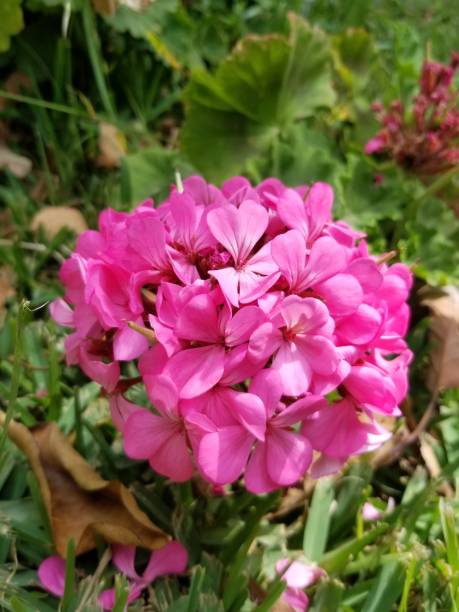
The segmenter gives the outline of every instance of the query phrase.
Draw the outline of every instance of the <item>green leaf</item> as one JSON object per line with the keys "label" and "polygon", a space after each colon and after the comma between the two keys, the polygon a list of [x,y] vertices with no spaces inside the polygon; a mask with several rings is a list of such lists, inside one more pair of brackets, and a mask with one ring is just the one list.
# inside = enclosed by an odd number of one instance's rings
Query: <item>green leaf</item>
{"label": "green leaf", "polygon": [[350,556],[354,556],[360,552],[366,546],[374,542],[377,538],[388,530],[390,526],[386,523],[378,525],[368,532],[362,537],[358,538],[354,538],[344,543],[333,550],[327,553],[322,557],[320,565],[327,573],[332,573],[340,571],[345,566],[348,561]]}
{"label": "green leaf", "polygon": [[289,57],[288,66],[283,81],[283,86],[279,96],[279,111],[286,121],[292,118],[308,117],[314,115],[316,109],[322,107],[331,107],[335,99],[335,95],[331,82],[330,60],[331,56],[330,42],[324,32],[318,28],[312,27],[299,16],[290,12],[289,17],[291,31],[289,42],[292,48]]}
{"label": "green leaf", "polygon": [[344,595],[344,586],[339,582],[334,580],[332,581],[328,581],[321,584],[314,595],[312,606],[307,609],[311,612],[319,612],[327,610],[341,610],[340,606]]}
{"label": "green leaf", "polygon": [[167,14],[174,12],[177,8],[177,4],[176,0],[156,0],[148,4],[144,10],[134,10],[125,5],[118,6],[116,12],[112,15],[105,17],[105,20],[111,27],[120,32],[128,32],[134,37],[141,38],[145,36],[150,32],[159,33],[162,25]]}
{"label": "green leaf", "polygon": [[65,571],[65,580],[64,593],[61,605],[62,612],[70,612],[73,608],[75,593],[75,544],[73,539],[70,539],[68,543],[66,553],[67,553]]}
{"label": "green leaf", "polygon": [[326,547],[331,517],[331,507],[334,497],[334,492],[333,479],[329,477],[319,480],[315,488],[304,532],[303,545],[304,555],[311,561],[320,561]]}
{"label": "green leaf", "polygon": [[391,609],[393,604],[397,601],[402,591],[404,582],[404,566],[397,560],[395,559],[388,562],[382,567],[381,571],[375,580],[362,608],[362,612],[386,612]]}
{"label": "green leaf", "polygon": [[195,167],[203,173],[209,180],[220,181],[242,170],[249,160],[267,151],[272,142],[296,120],[314,115],[318,108],[330,106],[334,100],[330,71],[331,55],[329,42],[323,32],[311,26],[300,17],[292,14],[290,18],[290,35],[247,36],[238,43],[233,52],[219,67],[214,75],[201,70],[194,72],[184,94],[186,117],[181,136],[181,147]]}
{"label": "green leaf", "polygon": [[165,197],[174,179],[175,170],[179,170],[182,177],[190,175],[192,168],[182,160],[176,152],[156,146],[125,156],[122,163],[122,193],[123,199],[126,204],[134,205],[148,197],[160,198]]}
{"label": "green leaf", "polygon": [[15,35],[22,30],[24,26],[23,17],[21,6],[21,0],[3,0],[0,3],[0,52],[3,52],[9,49],[11,36]]}

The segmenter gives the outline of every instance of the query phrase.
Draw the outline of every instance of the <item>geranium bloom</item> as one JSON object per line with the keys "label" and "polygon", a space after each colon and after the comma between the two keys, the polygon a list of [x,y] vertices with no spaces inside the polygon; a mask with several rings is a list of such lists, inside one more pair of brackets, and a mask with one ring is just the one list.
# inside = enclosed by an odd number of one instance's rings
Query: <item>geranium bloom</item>
{"label": "geranium bloom", "polygon": [[279,276],[277,268],[270,255],[270,243],[266,244],[256,254],[252,254],[253,249],[264,233],[268,225],[268,212],[261,206],[250,200],[242,203],[238,209],[231,207],[220,208],[209,213],[207,219],[208,224],[213,235],[232,257],[233,266],[211,271],[211,275],[216,278],[223,292],[230,302],[237,307],[240,303],[251,303],[271,288]]}
{"label": "geranium bloom", "polygon": [[193,472],[193,467],[188,449],[177,389],[172,380],[162,375],[158,375],[153,378],[149,396],[159,414],[158,416],[145,409],[133,410],[126,420],[123,429],[126,455],[135,459],[148,459],[152,468],[158,472],[179,482],[188,480]]}
{"label": "geranium bloom", "polygon": [[308,468],[312,458],[312,447],[308,438],[293,430],[292,426],[301,421],[314,412],[324,407],[326,403],[320,396],[309,396],[299,400],[286,407],[280,400],[283,394],[281,379],[277,371],[270,369],[263,369],[255,377],[249,388],[250,392],[260,397],[265,407],[267,421],[266,432],[263,440],[257,441],[251,458],[246,469],[245,478],[246,485],[248,490],[255,493],[261,493],[270,491],[282,486],[291,485],[298,481]]}
{"label": "geranium bloom", "polygon": [[[74,254],[62,265],[60,276],[66,292],[50,306],[55,321],[74,330],[66,339],[67,359],[104,387],[115,427],[121,432],[128,457],[147,460],[154,471],[181,483],[197,474],[219,488],[242,477],[248,489],[258,494],[298,482],[309,469],[315,477],[338,470],[350,456],[375,449],[391,435],[379,423],[380,417],[400,415],[399,405],[408,391],[407,372],[411,356],[404,339],[409,321],[408,296],[412,283],[410,270],[400,262],[391,266],[369,253],[364,235],[332,217],[333,191],[325,182],[289,188],[273,177],[254,187],[245,177],[234,177],[224,183],[221,190],[198,177],[189,177],[156,208],[147,200],[129,214],[106,210],[100,215],[98,231],[88,231],[79,238]],[[141,383],[151,405],[140,406],[130,400],[129,387]],[[333,402],[324,398],[334,391]]]}
{"label": "geranium bloom", "polygon": [[458,91],[452,85],[454,74],[459,66],[459,55],[453,51],[450,64],[446,65],[426,60],[422,67],[419,83],[419,92],[414,99],[409,114],[400,100],[395,100],[387,111],[379,102],[372,105],[377,118],[383,127],[380,132],[368,141],[364,150],[368,155],[379,154],[389,154],[402,168],[420,175],[430,175],[445,172],[459,163],[459,111],[457,107]]}
{"label": "geranium bloom", "polygon": [[250,349],[255,358],[261,353],[266,356],[275,355],[272,366],[280,375],[284,395],[298,396],[306,392],[309,388],[314,372],[327,376],[333,374],[337,369],[340,359],[339,355],[332,341],[332,335],[334,324],[326,307],[320,300],[313,298],[301,298],[297,296],[289,296],[282,302],[279,313],[272,321],[261,326],[252,336],[250,340]]}

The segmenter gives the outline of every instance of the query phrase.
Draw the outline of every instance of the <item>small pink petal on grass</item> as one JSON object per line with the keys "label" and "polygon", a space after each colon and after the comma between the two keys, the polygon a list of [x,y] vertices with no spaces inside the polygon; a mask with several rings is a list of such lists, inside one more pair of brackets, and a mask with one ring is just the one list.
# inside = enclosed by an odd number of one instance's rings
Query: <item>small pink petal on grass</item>
{"label": "small pink petal on grass", "polygon": [[151,582],[160,576],[176,574],[180,574],[185,571],[188,563],[188,552],[180,542],[173,541],[162,548],[154,552],[151,556],[142,578],[147,582]]}
{"label": "small pink petal on grass", "polygon": [[298,561],[292,561],[287,558],[279,560],[276,564],[276,571],[278,574],[282,574],[282,579],[287,583],[288,587],[295,588],[305,589],[317,582],[321,577],[325,575],[325,571],[320,567],[314,564],[309,564]]}
{"label": "small pink petal on grass", "polygon": [[43,587],[52,594],[57,597],[62,597],[64,594],[66,565],[64,559],[57,555],[54,555],[42,561],[38,569],[38,577]]}

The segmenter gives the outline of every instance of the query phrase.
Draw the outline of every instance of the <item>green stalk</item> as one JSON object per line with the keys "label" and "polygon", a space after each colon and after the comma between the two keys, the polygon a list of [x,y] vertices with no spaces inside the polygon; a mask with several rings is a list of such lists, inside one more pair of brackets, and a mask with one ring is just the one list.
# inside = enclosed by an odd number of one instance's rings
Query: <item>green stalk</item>
{"label": "green stalk", "polygon": [[6,440],[8,427],[13,417],[17,398],[21,373],[21,367],[20,363],[22,352],[22,346],[21,337],[24,324],[25,308],[25,303],[23,300],[19,307],[16,323],[15,332],[14,365],[12,373],[10,392],[8,400],[8,404],[3,425],[3,427],[0,432],[0,469],[6,457],[3,451]]}
{"label": "green stalk", "polygon": [[86,0],[83,4],[82,13],[84,30],[89,57],[92,67],[97,88],[104,108],[111,120],[115,119],[115,113],[105,79],[104,73],[103,62],[101,51],[100,39],[97,30],[96,23],[92,7],[89,0]]}
{"label": "green stalk", "polygon": [[0,98],[3,98],[21,103],[29,104],[38,107],[79,117],[83,119],[90,119],[87,113],[63,104],[46,101],[35,97],[11,93],[4,90],[0,90]]}

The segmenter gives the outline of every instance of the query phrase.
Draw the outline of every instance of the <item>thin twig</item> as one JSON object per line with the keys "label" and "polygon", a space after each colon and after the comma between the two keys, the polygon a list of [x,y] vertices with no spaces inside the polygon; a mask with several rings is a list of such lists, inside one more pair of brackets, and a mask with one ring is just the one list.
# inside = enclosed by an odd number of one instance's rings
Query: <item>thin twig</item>
{"label": "thin twig", "polygon": [[417,441],[420,435],[427,427],[434,413],[438,398],[439,392],[438,387],[432,394],[432,395],[426,410],[419,422],[413,430],[403,437],[401,439],[395,446],[390,447],[390,443],[385,447],[383,447],[379,453],[375,454],[371,463],[374,470],[385,465],[390,465],[400,458],[406,448]]}
{"label": "thin twig", "polygon": [[16,245],[25,250],[35,251],[40,252],[46,252],[49,248],[45,245],[40,243],[36,243],[23,241],[16,242],[10,239],[0,239],[0,246],[6,246],[4,247],[12,246]]}
{"label": "thin twig", "polygon": [[107,548],[101,558],[96,570],[89,581],[83,595],[79,605],[75,612],[84,612],[85,607],[93,592],[101,576],[108,564],[112,556],[111,549]]}

